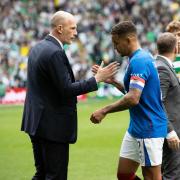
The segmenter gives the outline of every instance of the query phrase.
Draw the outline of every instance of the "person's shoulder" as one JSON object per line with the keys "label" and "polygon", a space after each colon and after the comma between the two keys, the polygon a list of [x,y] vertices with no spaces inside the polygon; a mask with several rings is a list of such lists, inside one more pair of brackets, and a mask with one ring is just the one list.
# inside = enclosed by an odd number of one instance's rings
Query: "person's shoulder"
{"label": "person's shoulder", "polygon": [[148,51],[142,49],[138,55],[137,54],[138,58],[143,59],[149,61],[155,60],[154,59],[154,58],[152,54]]}
{"label": "person's shoulder", "polygon": [[135,55],[132,59],[132,63],[135,64],[139,64],[139,63],[143,64],[147,64],[153,61],[154,61],[154,59],[152,55],[148,52],[144,50],[141,49],[139,52],[140,53],[135,54]]}
{"label": "person's shoulder", "polygon": [[48,40],[44,39],[46,40],[43,40],[44,45],[47,46],[50,50],[54,51],[61,50],[61,48],[56,44],[52,41]]}
{"label": "person's shoulder", "polygon": [[156,57],[155,62],[157,67],[162,66],[166,66],[164,62],[158,57]]}
{"label": "person's shoulder", "polygon": [[58,45],[53,42],[46,39],[44,39],[40,41],[37,45],[38,46],[42,46],[40,47],[44,49],[44,53],[45,52],[49,54],[53,54],[59,52],[59,53],[63,53],[63,49],[58,46]]}
{"label": "person's shoulder", "polygon": [[[39,61],[47,62],[55,57],[64,57],[63,50],[64,49],[62,49],[52,42],[50,41],[46,41],[48,40],[44,39],[40,41],[31,49],[30,54],[29,56],[32,57],[36,56],[37,57],[38,57]],[[38,56],[37,55],[38,53]]]}
{"label": "person's shoulder", "polygon": [[153,55],[148,51],[144,50],[142,50],[141,53],[138,58],[142,63],[148,65],[148,64],[151,65],[153,65],[151,64],[155,65],[155,59]]}
{"label": "person's shoulder", "polygon": [[168,71],[167,70],[169,71],[170,69],[168,65],[163,61],[157,58],[155,62],[156,66],[156,69],[157,67],[158,71],[164,70]]}

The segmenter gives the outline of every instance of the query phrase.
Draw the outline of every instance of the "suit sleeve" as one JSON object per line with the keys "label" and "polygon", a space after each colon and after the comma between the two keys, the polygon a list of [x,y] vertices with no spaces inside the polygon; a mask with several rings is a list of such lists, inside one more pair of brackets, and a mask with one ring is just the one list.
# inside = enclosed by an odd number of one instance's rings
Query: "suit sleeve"
{"label": "suit sleeve", "polygon": [[170,76],[166,68],[162,66],[158,66],[160,67],[157,67],[159,75],[160,80],[160,84],[162,95],[162,100],[164,108],[165,111],[168,117],[168,133],[174,130],[174,128],[171,122],[172,118],[171,119],[171,114],[167,112],[165,105],[165,101],[167,96],[168,90],[170,86],[170,78],[169,78]]}
{"label": "suit sleeve", "polygon": [[63,59],[64,57],[61,51],[58,51],[54,54],[53,54],[51,58],[48,62],[49,62],[48,67],[51,78],[54,84],[57,88],[63,97],[64,96],[69,97],[74,96],[72,97],[76,96],[90,92],[98,89],[96,81],[94,77],[91,78],[87,80],[84,80],[76,82],[72,82],[65,60]]}

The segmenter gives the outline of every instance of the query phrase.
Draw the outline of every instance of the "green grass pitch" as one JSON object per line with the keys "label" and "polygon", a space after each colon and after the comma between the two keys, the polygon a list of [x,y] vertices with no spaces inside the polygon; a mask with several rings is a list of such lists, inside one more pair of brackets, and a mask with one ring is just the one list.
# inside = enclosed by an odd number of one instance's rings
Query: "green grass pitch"
{"label": "green grass pitch", "polygon": [[[119,151],[123,136],[125,132],[129,122],[129,118],[128,111],[110,114],[105,118],[101,124],[96,125],[91,123],[89,119],[91,113],[97,109],[116,100],[93,100],[86,102],[82,102],[78,104],[78,130],[78,140],[76,144],[70,146],[70,154],[69,167],[68,180],[116,180],[116,172],[119,155]],[[0,180],[30,180],[34,172],[33,159],[31,144],[27,135],[20,131],[21,118],[22,114],[22,106],[14,106],[10,107],[2,106],[0,108]],[[139,169],[137,175],[142,177]]]}

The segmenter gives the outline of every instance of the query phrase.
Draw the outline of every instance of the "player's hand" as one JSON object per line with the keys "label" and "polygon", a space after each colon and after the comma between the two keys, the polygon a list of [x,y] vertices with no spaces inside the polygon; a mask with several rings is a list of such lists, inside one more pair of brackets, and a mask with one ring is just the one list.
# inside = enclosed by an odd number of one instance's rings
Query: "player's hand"
{"label": "player's hand", "polygon": [[169,148],[171,148],[173,150],[178,150],[180,146],[180,141],[178,137],[179,136],[174,136],[171,138],[167,139],[168,144]]}
{"label": "player's hand", "polygon": [[110,84],[112,84],[112,85],[117,82],[116,81],[115,77],[112,77],[107,79],[103,82]]}
{"label": "player's hand", "polygon": [[[101,66],[97,65],[93,65],[91,70],[94,76],[95,75],[96,75],[98,71],[98,69],[103,67],[104,63],[102,61]],[[114,84],[116,81],[114,76],[112,76],[112,77],[105,80],[103,81],[106,83],[110,84]],[[117,68],[118,68],[118,67],[117,66]]]}
{"label": "player's hand", "polygon": [[91,70],[94,76],[95,75],[96,75],[98,70],[100,66],[96,64],[94,65],[93,65]]}
{"label": "player's hand", "polygon": [[101,122],[102,120],[106,115],[102,109],[95,111],[91,116],[90,120],[91,120],[92,123],[97,124]]}
{"label": "player's hand", "polygon": [[100,67],[100,69],[102,69],[104,65],[104,62],[103,59],[100,66],[96,64],[92,66],[91,72],[92,70],[94,76],[95,75],[96,75]]}

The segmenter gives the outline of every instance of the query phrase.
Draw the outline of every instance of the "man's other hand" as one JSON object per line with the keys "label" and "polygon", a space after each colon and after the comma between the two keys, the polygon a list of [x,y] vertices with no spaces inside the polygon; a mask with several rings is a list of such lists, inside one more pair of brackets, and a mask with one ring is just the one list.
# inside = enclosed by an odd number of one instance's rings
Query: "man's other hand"
{"label": "man's other hand", "polygon": [[178,137],[179,136],[174,136],[172,137],[167,139],[168,144],[169,148],[171,148],[173,150],[178,150],[180,146],[180,141]]}

